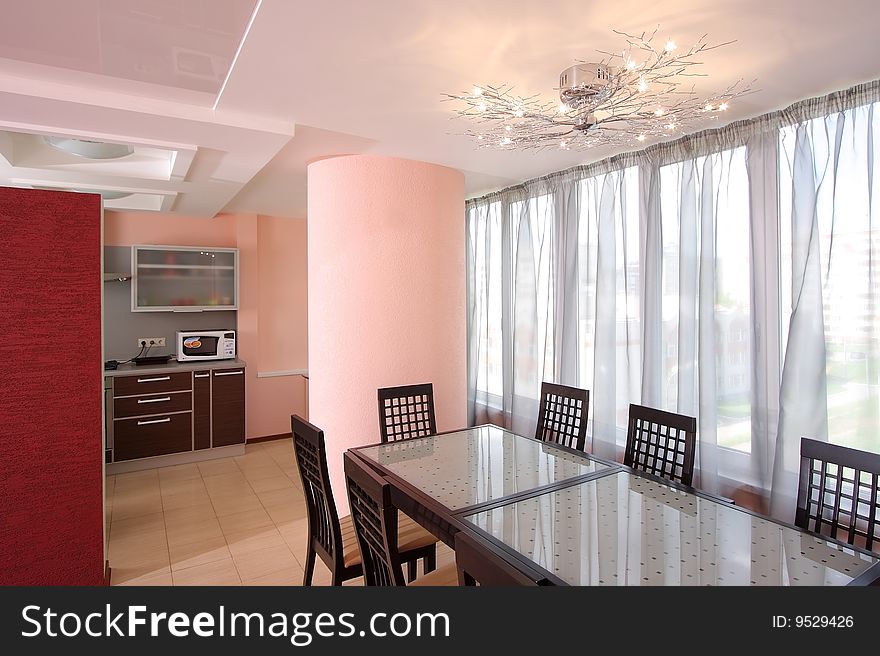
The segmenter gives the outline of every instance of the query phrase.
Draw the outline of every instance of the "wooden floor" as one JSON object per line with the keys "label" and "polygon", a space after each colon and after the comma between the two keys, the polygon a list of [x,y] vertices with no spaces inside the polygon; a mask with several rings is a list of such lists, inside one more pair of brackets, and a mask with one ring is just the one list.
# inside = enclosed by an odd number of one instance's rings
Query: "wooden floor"
{"label": "wooden floor", "polygon": [[[244,456],[111,476],[107,480],[107,518],[109,529],[109,558],[113,585],[301,585],[307,530],[306,508],[294,460],[291,441],[286,439],[248,445]],[[313,585],[330,585],[330,574],[318,558]],[[454,561],[454,553],[441,542],[438,546],[438,565]],[[357,579],[348,583],[359,585],[363,582]]]}

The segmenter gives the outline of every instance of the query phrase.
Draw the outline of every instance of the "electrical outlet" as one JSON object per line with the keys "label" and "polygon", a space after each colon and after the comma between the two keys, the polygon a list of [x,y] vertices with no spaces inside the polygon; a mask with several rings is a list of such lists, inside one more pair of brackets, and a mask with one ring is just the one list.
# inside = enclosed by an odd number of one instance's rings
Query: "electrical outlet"
{"label": "electrical outlet", "polygon": [[143,346],[150,347],[163,347],[166,345],[166,341],[165,337],[139,337],[137,340],[137,347],[140,348]]}

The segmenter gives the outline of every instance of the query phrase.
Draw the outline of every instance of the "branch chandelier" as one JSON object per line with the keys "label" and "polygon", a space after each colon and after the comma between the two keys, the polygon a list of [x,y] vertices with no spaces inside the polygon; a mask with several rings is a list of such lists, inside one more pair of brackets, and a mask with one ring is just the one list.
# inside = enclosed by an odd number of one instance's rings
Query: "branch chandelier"
{"label": "branch chandelier", "polygon": [[682,88],[688,77],[705,76],[692,70],[703,63],[697,60],[700,54],[732,43],[709,45],[703,36],[687,50],[681,49],[670,39],[659,49],[652,45],[659,27],[652,32],[636,36],[614,30],[626,40],[627,46],[620,54],[599,51],[604,57],[599,63],[579,62],[560,73],[559,102],[549,102],[539,95],[523,96],[515,94],[512,86],[474,86],[469,94],[445,94],[446,100],[460,101],[459,115],[477,124],[466,132],[482,147],[509,149],[580,149],[605,145],[636,146],[646,141],[677,136],[694,124],[714,119],[727,110],[732,100],[751,92],[751,85],[740,79],[721,93],[700,99],[692,89]]}

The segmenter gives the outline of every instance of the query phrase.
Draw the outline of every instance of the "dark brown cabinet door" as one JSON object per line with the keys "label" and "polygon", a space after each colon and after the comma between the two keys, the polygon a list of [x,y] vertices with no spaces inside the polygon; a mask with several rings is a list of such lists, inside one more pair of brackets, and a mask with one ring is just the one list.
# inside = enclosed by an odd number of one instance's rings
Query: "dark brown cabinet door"
{"label": "dark brown cabinet door", "polygon": [[212,427],[212,446],[217,447],[245,443],[245,382],[244,369],[213,370],[211,379],[212,407],[211,419]]}
{"label": "dark brown cabinet door", "polygon": [[211,370],[193,371],[193,410],[194,450],[211,448]]}

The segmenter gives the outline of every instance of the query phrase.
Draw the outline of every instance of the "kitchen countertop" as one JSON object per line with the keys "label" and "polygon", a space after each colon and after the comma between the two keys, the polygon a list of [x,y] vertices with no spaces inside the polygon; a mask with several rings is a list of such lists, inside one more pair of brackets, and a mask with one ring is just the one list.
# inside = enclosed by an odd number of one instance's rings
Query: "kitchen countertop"
{"label": "kitchen countertop", "polygon": [[104,370],[104,376],[112,377],[136,374],[163,372],[181,372],[197,370],[203,370],[237,368],[246,367],[244,360],[237,359],[179,362],[172,359],[167,364],[151,365],[143,365],[139,366],[132,364],[120,365],[116,370]]}

